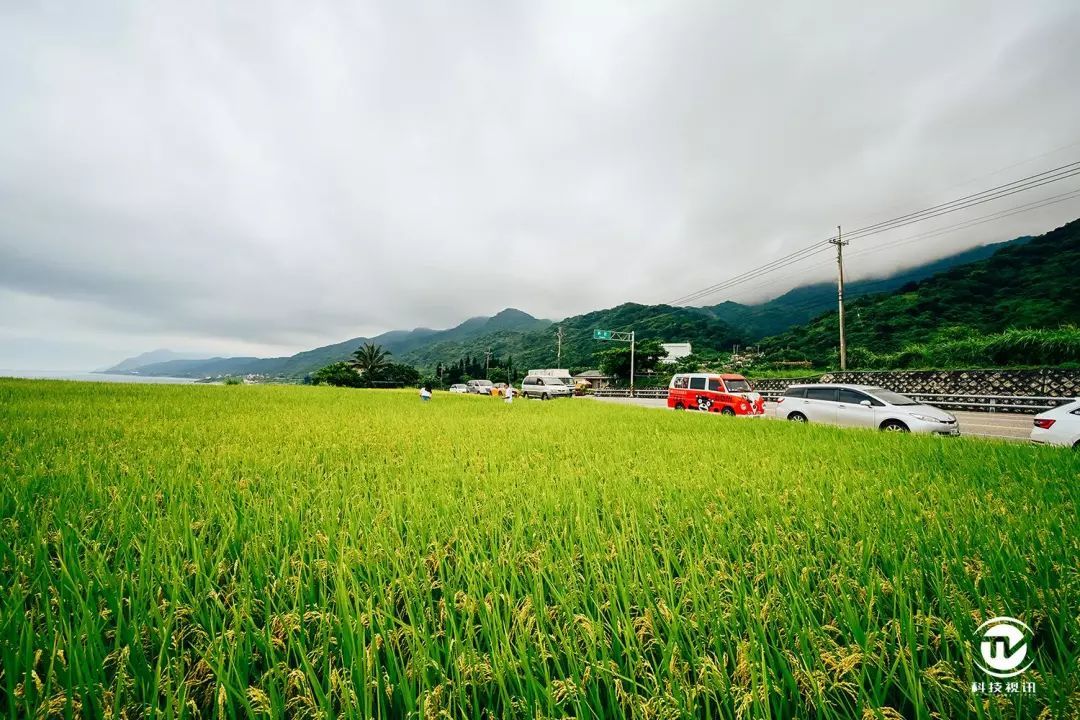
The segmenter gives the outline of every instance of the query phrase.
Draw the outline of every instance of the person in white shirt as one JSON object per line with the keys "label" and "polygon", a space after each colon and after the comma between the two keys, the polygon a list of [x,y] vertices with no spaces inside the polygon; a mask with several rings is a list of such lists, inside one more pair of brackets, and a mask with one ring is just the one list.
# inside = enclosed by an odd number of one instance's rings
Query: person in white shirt
{"label": "person in white shirt", "polygon": [[514,391],[512,386],[509,382],[504,390],[504,402],[507,404],[511,404],[512,402]]}
{"label": "person in white shirt", "polygon": [[430,400],[432,396],[432,392],[430,387],[426,385],[421,387],[419,394],[421,401],[425,402]]}

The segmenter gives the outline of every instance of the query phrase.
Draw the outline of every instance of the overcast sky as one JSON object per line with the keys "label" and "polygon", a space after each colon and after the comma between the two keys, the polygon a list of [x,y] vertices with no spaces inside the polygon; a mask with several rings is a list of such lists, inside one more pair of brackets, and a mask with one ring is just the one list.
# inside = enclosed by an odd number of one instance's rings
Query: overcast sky
{"label": "overcast sky", "polygon": [[[665,303],[829,236],[838,223],[855,228],[1080,159],[1080,2],[949,3],[489,2],[150,2],[38,3],[0,2],[0,368],[92,368],[156,347],[227,354],[281,354],[395,328],[442,327],[510,306],[553,319],[629,301]],[[1080,198],[877,252],[869,248],[1080,188],[1075,179],[852,244],[847,271],[854,278],[874,276],[986,242],[1046,231],[1080,215]],[[705,300],[760,300],[806,282],[831,278],[835,265],[824,255]]]}

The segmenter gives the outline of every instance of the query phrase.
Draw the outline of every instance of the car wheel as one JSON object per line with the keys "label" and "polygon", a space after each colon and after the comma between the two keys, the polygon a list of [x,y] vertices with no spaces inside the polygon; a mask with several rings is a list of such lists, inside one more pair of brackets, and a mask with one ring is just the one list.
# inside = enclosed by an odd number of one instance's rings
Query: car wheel
{"label": "car wheel", "polygon": [[809,422],[806,416],[799,412],[794,412],[789,414],[787,419],[794,422],[803,423]]}
{"label": "car wheel", "polygon": [[881,425],[881,430],[888,432],[910,432],[909,428],[903,423],[896,420],[888,420]]}
{"label": "car wheel", "polygon": [[547,394],[546,392],[541,395],[541,399],[544,400],[548,400],[549,398],[548,392]]}
{"label": "car wheel", "polygon": [[726,406],[721,410],[721,414],[727,416],[734,416],[736,415],[735,411],[730,407]]}
{"label": "car wheel", "polygon": [[677,402],[674,406],[675,411],[676,410],[685,410],[685,406],[680,402]]}

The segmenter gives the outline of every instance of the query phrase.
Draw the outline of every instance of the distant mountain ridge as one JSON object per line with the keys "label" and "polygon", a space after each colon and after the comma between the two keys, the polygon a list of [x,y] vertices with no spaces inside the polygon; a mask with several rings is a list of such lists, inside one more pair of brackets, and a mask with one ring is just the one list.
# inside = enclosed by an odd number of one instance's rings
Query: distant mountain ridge
{"label": "distant mountain ridge", "polygon": [[[195,378],[253,374],[284,379],[298,379],[330,363],[345,360],[364,342],[375,342],[391,353],[393,361],[411,364],[430,372],[440,363],[448,363],[489,351],[501,358],[509,357],[515,368],[538,367],[582,367],[595,365],[594,353],[608,346],[592,339],[593,329],[636,329],[638,340],[657,339],[667,342],[690,342],[697,347],[718,350],[795,330],[835,308],[836,290],[832,283],[819,283],[795,288],[762,304],[748,305],[730,302],[699,308],[629,303],[564,319],[558,323],[563,329],[562,354],[557,354],[553,321],[540,319],[512,307],[493,315],[474,317],[444,331],[427,328],[391,331],[372,337],[358,337],[281,358],[223,357],[204,359],[176,359],[134,366],[135,358],[124,361],[125,369],[112,371]],[[847,283],[846,294],[851,299],[895,290],[959,267],[984,260],[1010,248],[1023,247],[1033,239],[1029,236],[978,247],[882,278]]]}
{"label": "distant mountain ridge", "polygon": [[[822,313],[834,309],[837,304],[837,288],[835,282],[825,282],[797,287],[764,303],[747,305],[729,301],[702,309],[718,318],[742,330],[750,341],[756,341],[808,322]],[[1005,248],[1024,244],[1032,240],[1031,236],[1022,236],[1015,239],[977,247],[880,278],[846,282],[845,297],[850,300],[869,294],[887,292],[926,278],[954,267],[982,260]]]}
{"label": "distant mountain ridge", "polygon": [[167,349],[157,349],[126,359],[111,367],[95,371],[101,373],[122,374],[149,365],[180,360],[204,360],[210,358],[210,354],[200,353],[178,352]]}
{"label": "distant mountain ridge", "polygon": [[450,329],[442,330],[419,328],[409,331],[397,330],[370,337],[358,337],[284,357],[269,358],[247,357],[221,357],[194,359],[173,359],[133,366],[134,358],[125,361],[105,372],[134,373],[145,375],[198,378],[253,374],[284,378],[299,378],[330,363],[348,359],[356,349],[367,342],[374,342],[391,352],[395,361],[406,361],[410,353],[420,347],[432,343],[461,342],[486,333],[504,331],[525,332],[551,326],[551,321],[536,318],[518,309],[508,308],[490,317],[483,316],[471,318]]}
{"label": "distant mountain ridge", "polygon": [[[956,362],[968,367],[997,366],[1008,364],[1049,365],[1080,362],[1080,347],[1074,347],[1074,336],[1080,323],[1080,219],[1022,243],[1008,243],[987,258],[954,267],[887,292],[867,295],[845,304],[845,327],[849,366],[858,367],[890,366],[895,367],[942,367],[955,361],[943,356],[947,348]],[[836,310],[832,309],[809,322],[763,340],[759,346],[771,356],[788,360],[809,360],[819,367],[832,364],[837,355],[838,319]]]}

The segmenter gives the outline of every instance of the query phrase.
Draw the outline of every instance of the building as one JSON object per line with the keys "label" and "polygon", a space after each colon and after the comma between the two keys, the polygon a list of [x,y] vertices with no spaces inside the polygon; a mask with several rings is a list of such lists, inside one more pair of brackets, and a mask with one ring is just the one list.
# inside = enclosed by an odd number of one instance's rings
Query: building
{"label": "building", "polygon": [[573,376],[575,383],[584,382],[588,383],[592,389],[601,389],[607,387],[610,383],[612,377],[597,370],[587,370]]}
{"label": "building", "polygon": [[666,355],[662,361],[666,363],[673,363],[692,354],[691,342],[685,343],[662,343],[660,347],[665,351]]}

